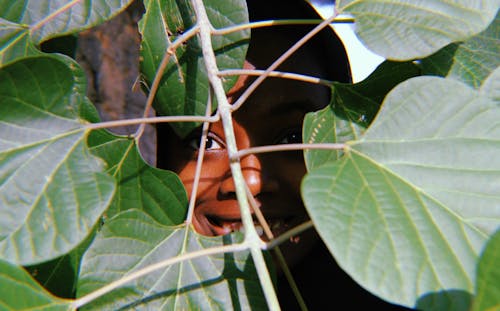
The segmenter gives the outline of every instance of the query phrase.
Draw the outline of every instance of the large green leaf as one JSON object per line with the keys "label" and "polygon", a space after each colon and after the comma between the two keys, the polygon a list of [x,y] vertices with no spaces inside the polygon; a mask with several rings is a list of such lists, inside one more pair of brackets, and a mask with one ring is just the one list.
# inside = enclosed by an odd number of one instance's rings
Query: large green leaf
{"label": "large green leaf", "polygon": [[500,230],[498,230],[488,242],[481,255],[478,267],[476,283],[476,294],[473,311],[485,311],[490,310],[492,311],[500,309],[500,234]]}
{"label": "large green leaf", "polygon": [[[413,63],[407,62],[402,63],[386,61],[381,64],[367,79],[355,84],[334,83],[332,89],[332,97],[330,105],[319,111],[308,113],[304,119],[303,132],[304,142],[311,143],[340,143],[357,139],[372,121],[387,93],[399,83],[420,73],[418,69]],[[306,150],[304,154],[307,167],[309,170],[331,160],[336,160],[343,153],[339,150]]]}
{"label": "large green leaf", "polygon": [[45,310],[49,311],[66,310],[71,310],[71,301],[60,299],[51,295],[30,276],[26,271],[19,267],[0,259],[0,287],[2,290],[2,294],[0,297],[0,310]]}
{"label": "large green leaf", "polygon": [[[205,256],[175,264],[154,272],[135,280],[89,304],[87,309],[114,310],[127,307],[154,310],[249,310],[250,306],[256,310],[266,310],[266,305],[249,251]],[[162,225],[140,210],[130,210],[121,213],[106,223],[83,259],[77,293],[80,297],[133,272],[152,264],[190,252],[237,242],[242,238],[235,240],[230,236],[209,238],[196,234],[191,226],[184,225],[173,227]]]}
{"label": "large green leaf", "polygon": [[[162,82],[155,97],[155,109],[161,115],[205,115],[209,87],[206,69],[202,55],[201,47],[198,39],[195,37],[177,49],[165,71]],[[145,0],[146,12],[139,25],[143,40],[141,49],[142,61],[142,71],[148,83],[152,82],[165,52],[172,42],[195,24],[195,14],[188,0],[175,1],[171,0]],[[221,36],[212,36],[212,42],[218,67],[222,70],[242,67],[246,52],[249,34],[248,29]],[[204,1],[209,19],[215,28],[222,28],[248,22],[248,15],[245,0],[208,0]],[[194,123],[183,122],[172,124],[180,135],[186,135],[195,127]],[[236,77],[225,78],[225,85],[226,91],[235,83]]]}
{"label": "large green leaf", "polygon": [[425,57],[437,51],[450,43],[464,40],[486,29],[494,18],[499,8],[500,4],[499,0],[426,0],[422,1],[406,0],[337,0],[336,5],[341,13],[351,14],[355,17],[356,25],[356,33],[366,46],[378,54],[388,59],[399,60],[408,60]]}
{"label": "large green leaf", "polygon": [[500,65],[500,41],[499,37],[500,31],[500,19],[498,14],[490,26],[483,32],[461,43],[454,43],[442,49],[429,57],[422,60],[422,66],[425,74],[435,74],[460,80],[470,85],[475,88],[479,88],[488,75]]}
{"label": "large green leaf", "polygon": [[95,0],[91,1],[71,0],[0,0],[0,46],[0,67],[18,58],[39,53],[36,47],[42,42],[54,37],[80,31],[101,23],[115,15],[125,8],[133,0]]}
{"label": "large green leaf", "polygon": [[160,223],[170,225],[180,224],[184,221],[188,202],[184,186],[176,174],[172,172],[158,169],[150,166],[143,160],[137,148],[135,140],[125,137],[118,137],[106,131],[96,131],[89,136],[89,142],[92,152],[106,161],[108,168],[108,173],[116,178],[118,184],[115,196],[110,206],[106,212],[106,217],[111,217],[121,211],[132,209],[142,209]]}
{"label": "large green leaf", "polygon": [[484,95],[491,98],[500,103],[500,67],[499,67],[494,71],[493,71],[485,81],[480,89],[480,92]]}
{"label": "large green leaf", "polygon": [[80,112],[88,109],[89,104],[85,96],[85,78],[77,64],[65,57],[35,57],[16,62],[0,70],[0,250],[0,256],[7,260],[25,265],[33,264],[55,258],[69,251],[81,242],[90,232],[93,226],[110,202],[114,191],[114,180],[104,172],[104,165],[99,159],[91,155],[85,143],[87,133],[84,129],[85,120],[81,119]]}
{"label": "large green leaf", "polygon": [[500,224],[500,163],[498,156],[500,152],[500,108],[498,104],[458,81],[433,77],[417,77],[402,83],[388,95],[376,119],[361,139],[348,144],[340,160],[317,168],[309,173],[304,180],[302,190],[307,209],[321,236],[338,262],[357,282],[382,298],[408,306],[415,306],[418,299],[434,296],[426,305],[426,309],[437,309],[444,304],[457,306],[456,300],[466,300],[473,293],[476,262],[483,245]]}

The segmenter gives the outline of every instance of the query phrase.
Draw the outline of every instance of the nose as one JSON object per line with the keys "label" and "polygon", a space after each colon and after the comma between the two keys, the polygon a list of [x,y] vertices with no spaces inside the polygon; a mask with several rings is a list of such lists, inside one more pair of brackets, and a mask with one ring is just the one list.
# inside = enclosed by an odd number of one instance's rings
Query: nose
{"label": "nose", "polygon": [[[253,155],[247,155],[240,160],[241,167],[243,176],[246,184],[253,196],[255,196],[262,191],[262,182],[261,165],[260,161],[257,156]],[[224,195],[228,195],[235,192],[235,186],[232,175],[228,175],[222,182],[220,186],[220,192]]]}

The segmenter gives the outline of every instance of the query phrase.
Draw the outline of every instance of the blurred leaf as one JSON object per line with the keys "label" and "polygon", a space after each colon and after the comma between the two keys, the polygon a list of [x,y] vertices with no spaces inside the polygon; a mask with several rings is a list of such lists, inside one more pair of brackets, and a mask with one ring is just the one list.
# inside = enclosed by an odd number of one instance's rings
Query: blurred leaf
{"label": "blurred leaf", "polygon": [[0,297],[0,308],[3,310],[46,310],[50,311],[61,310],[71,310],[71,301],[60,299],[51,295],[41,286],[25,271],[21,268],[10,263],[0,260],[0,287],[2,290],[2,294]]}
{"label": "blurred leaf", "polygon": [[[363,286],[382,298],[411,308],[421,296],[449,290],[472,293],[475,280],[475,269],[479,253],[487,240],[500,224],[500,195],[498,191],[500,183],[500,129],[497,125],[500,117],[500,107],[494,102],[458,81],[433,77],[417,77],[402,83],[388,95],[376,119],[361,139],[350,143],[341,159],[313,170],[306,176],[302,186],[302,192],[308,211],[320,234],[341,267]],[[428,306],[432,310],[437,306]]]}
{"label": "blurred leaf", "polygon": [[117,189],[113,200],[106,213],[106,217],[111,217],[121,211],[135,208],[143,210],[157,221],[165,225],[176,225],[182,223],[185,219],[188,202],[184,186],[176,174],[172,172],[158,169],[150,166],[143,160],[139,153],[134,139],[130,139],[126,137],[118,137],[106,131],[95,131],[89,137],[89,143],[92,153],[100,157],[106,161],[109,174],[115,177],[117,181]]}
{"label": "blurred leaf", "polygon": [[117,14],[127,6],[133,0],[95,0],[91,1],[67,0],[0,0],[0,46],[0,67],[5,65],[19,58],[41,53],[37,48],[42,42],[54,37],[81,31],[101,23]]}
{"label": "blurred leaf", "polygon": [[336,6],[339,12],[354,15],[356,23],[356,32],[362,42],[371,50],[387,59],[398,60],[409,60],[426,57],[453,42],[462,41],[485,30],[495,17],[500,5],[499,0],[440,0],[424,1],[402,0],[337,0]]}
{"label": "blurred leaf", "polygon": [[[395,62],[385,61],[368,77],[359,83],[353,84],[334,83],[332,90],[332,99],[330,105],[319,111],[308,113],[305,118],[303,127],[304,133],[304,142],[311,143],[344,143],[348,141],[358,139],[373,119],[378,111],[383,99],[390,90],[399,83],[411,77],[417,76],[419,72],[417,66],[410,62]],[[308,170],[315,168],[326,162],[338,159],[343,152],[339,150],[328,151],[322,150],[306,150],[304,154]]]}
{"label": "blurred leaf", "polygon": [[498,14],[490,26],[483,32],[461,43],[454,43],[442,49],[436,53],[422,60],[423,73],[427,75],[435,74],[460,80],[475,88],[479,88],[488,75],[500,65],[500,41],[499,37],[500,31],[500,19]]}
{"label": "blurred leaf", "polygon": [[500,234],[500,230],[497,231],[488,242],[480,257],[478,268],[476,283],[476,294],[473,311],[500,310]]}
{"label": "blurred leaf", "polygon": [[490,74],[490,75],[484,82],[480,90],[481,94],[482,94],[489,97],[493,99],[497,102],[500,102],[500,67],[499,67],[494,71]]}
{"label": "blurred leaf", "polygon": [[[155,97],[155,108],[159,115],[204,115],[208,98],[209,86],[205,64],[203,60],[201,47],[198,38],[194,37],[177,49],[165,71],[162,83]],[[148,83],[152,83],[159,65],[168,47],[182,34],[195,25],[195,14],[188,0],[175,1],[171,0],[145,0],[146,12],[139,25],[143,40],[141,52],[142,58],[142,71]],[[221,70],[225,69],[242,68],[247,48],[249,33],[248,29],[221,36],[212,36],[212,42],[218,66]],[[222,28],[244,23],[248,23],[248,15],[245,0],[204,0],[209,19],[215,28]],[[172,124],[179,135],[185,136],[197,125],[193,123],[182,122]],[[238,77],[234,76],[225,78],[225,87],[228,91]]]}
{"label": "blurred leaf", "polygon": [[99,159],[91,155],[85,143],[86,132],[79,112],[90,110],[84,106],[90,105],[85,97],[85,77],[76,63],[65,57],[46,56],[29,58],[0,69],[0,216],[0,257],[9,261],[25,265],[35,264],[61,256],[79,244],[91,231],[93,226],[111,201],[115,186],[112,178],[104,173],[104,165]]}
{"label": "blurred leaf", "polygon": [[[246,310],[251,309],[258,310],[267,309],[258,278],[248,251],[200,257],[169,266],[132,281],[86,306],[87,309],[112,310],[123,308],[136,308],[154,310],[189,310],[194,308],[198,310]],[[77,295],[80,297],[131,273],[161,261],[195,251],[240,242],[241,236],[234,241],[234,236],[229,236],[209,238],[196,234],[191,226],[184,225],[172,227],[162,225],[140,210],[128,210],[117,215],[106,223],[85,255],[81,269]]]}

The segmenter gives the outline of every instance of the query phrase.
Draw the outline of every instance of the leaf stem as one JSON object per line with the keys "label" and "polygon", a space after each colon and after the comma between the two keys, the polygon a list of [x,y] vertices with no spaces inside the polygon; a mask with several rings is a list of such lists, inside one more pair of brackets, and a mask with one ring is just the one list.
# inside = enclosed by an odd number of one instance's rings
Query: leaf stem
{"label": "leaf stem", "polygon": [[292,46],[267,68],[263,75],[259,76],[241,95],[238,99],[232,106],[232,111],[237,110],[247,99],[254,90],[266,79],[270,72],[274,71],[281,64],[304,44],[315,35],[320,32],[323,28],[327,27],[336,17],[335,13],[329,18],[325,20],[315,27],[303,37]]}
{"label": "leaf stem", "polygon": [[277,246],[290,239],[290,237],[291,237],[309,229],[313,227],[313,223],[311,219],[308,221],[303,223],[287,231],[276,238],[272,240],[267,243],[264,249],[268,249],[266,250],[272,249]]}
{"label": "leaf stem", "polygon": [[154,123],[177,122],[215,122],[219,120],[218,114],[213,116],[167,116],[155,117],[139,118],[120,120],[111,121],[87,124],[84,129],[93,130],[117,127],[131,125],[146,123]]}
{"label": "leaf stem", "polygon": [[[200,28],[199,37],[208,77],[218,103],[218,108],[221,118],[224,130],[228,155],[231,160],[237,152],[237,146],[233,126],[231,112],[231,106],[228,101],[223,86],[221,79],[218,75],[218,69],[212,43],[212,32],[213,28],[209,20],[202,0],[193,0],[194,8],[198,24]],[[253,220],[245,190],[245,184],[240,164],[239,159],[229,161],[235,187],[236,196],[240,207],[241,218],[245,232],[245,240],[248,244],[268,306],[272,310],[280,310],[279,304],[270,275],[265,262],[261,249],[264,243],[260,239],[254,226]]]}
{"label": "leaf stem", "polygon": [[129,282],[155,271],[180,262],[204,256],[214,255],[219,253],[236,252],[245,250],[249,247],[244,242],[239,244],[233,244],[210,248],[204,249],[197,251],[191,252],[161,261],[155,264],[150,265],[113,282],[89,294],[74,300],[71,304],[72,309],[77,309],[112,291]]}
{"label": "leaf stem", "polygon": [[[170,60],[170,56],[175,55],[175,50],[183,43],[195,35],[199,31],[198,27],[195,26],[183,34],[179,37],[167,48],[153,80],[152,85],[149,91],[147,100],[143,115],[143,118],[148,118],[152,107],[154,98],[158,89],[165,70]],[[138,141],[144,132],[146,123],[141,123],[134,136],[135,136]],[[168,41],[168,35],[167,38]]]}
{"label": "leaf stem", "polygon": [[[252,22],[246,24],[242,24],[218,29],[214,29],[212,32],[213,35],[224,35],[243,30],[248,29],[252,29],[266,27],[286,25],[317,25],[325,21],[321,19],[283,19],[281,20],[271,20]],[[351,24],[355,22],[354,18],[348,17],[336,17],[329,22],[331,23],[344,23]]]}
{"label": "leaf stem", "polygon": [[254,147],[239,150],[235,156],[239,158],[243,157],[247,155],[252,154],[283,151],[301,150],[310,149],[333,150],[340,150],[345,149],[347,145],[343,143],[329,143],[307,144],[303,143],[301,144],[288,144],[274,145]]}
{"label": "leaf stem", "polygon": [[[330,86],[333,84],[333,81],[319,78],[300,74],[286,72],[276,71],[272,71],[267,74],[269,77],[275,77],[296,80],[305,82]],[[266,74],[266,71],[264,70],[257,70],[235,69],[224,70],[219,72],[219,76],[245,75],[252,76],[261,76]]]}

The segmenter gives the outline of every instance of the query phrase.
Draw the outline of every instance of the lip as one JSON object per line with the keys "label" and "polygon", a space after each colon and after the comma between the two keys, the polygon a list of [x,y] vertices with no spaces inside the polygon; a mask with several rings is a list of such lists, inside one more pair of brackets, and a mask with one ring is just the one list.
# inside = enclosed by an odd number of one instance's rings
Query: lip
{"label": "lip", "polygon": [[[224,235],[229,233],[243,230],[238,202],[235,200],[215,201],[209,201],[201,202],[195,207],[194,216],[194,223],[196,231],[201,234],[209,236],[215,236]],[[275,237],[307,220],[306,216],[295,213],[282,213],[268,212],[262,211],[270,229]],[[254,223],[260,237],[264,240],[268,240],[262,227],[254,216]],[[261,203],[258,203],[260,208]]]}

